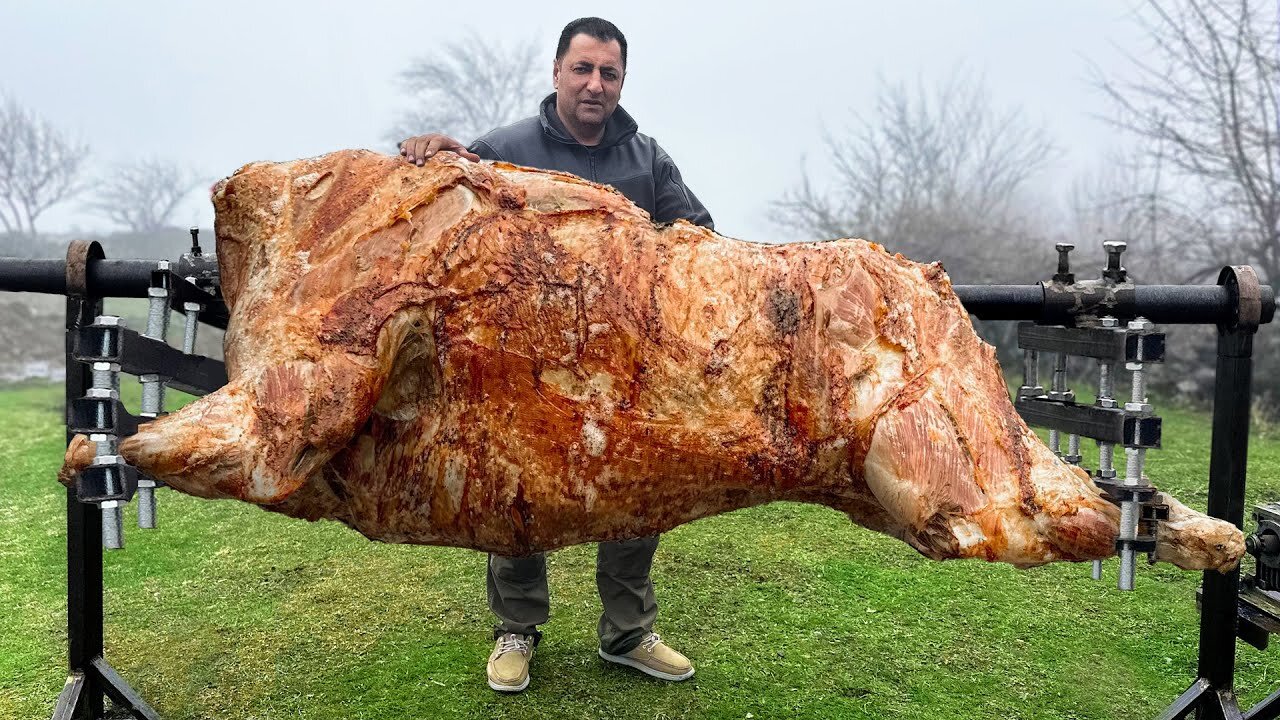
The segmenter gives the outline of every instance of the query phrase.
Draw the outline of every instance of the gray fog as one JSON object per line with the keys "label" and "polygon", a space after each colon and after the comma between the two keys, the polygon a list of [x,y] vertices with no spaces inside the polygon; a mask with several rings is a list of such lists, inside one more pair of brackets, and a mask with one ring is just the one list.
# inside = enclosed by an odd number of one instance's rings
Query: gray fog
{"label": "gray fog", "polygon": [[[725,234],[755,240],[790,240],[767,221],[767,204],[799,180],[803,161],[818,178],[823,171],[822,127],[839,130],[875,95],[877,79],[934,84],[961,68],[984,77],[997,107],[1021,107],[1031,120],[1043,124],[1062,151],[1036,182],[1046,206],[1062,203],[1073,179],[1100,166],[1122,139],[1100,117],[1111,109],[1091,80],[1090,64],[1121,75],[1127,68],[1123,52],[1142,53],[1144,41],[1131,20],[1132,3],[1108,0],[1053,3],[1016,0],[821,3],[804,1],[723,3],[651,2],[612,5],[551,2],[422,3],[385,1],[335,4],[230,0],[217,3],[136,2],[112,4],[5,0],[0,6],[0,90],[91,146],[91,171],[102,174],[112,163],[148,157],[176,160],[215,180],[254,160],[284,160],[358,147],[395,152],[384,136],[406,104],[397,87],[397,75],[413,58],[471,30],[506,43],[537,37],[544,47],[548,92],[555,41],[564,22],[583,15],[601,15],[619,25],[631,45],[622,105],[668,150]],[[75,200],[50,210],[38,222],[42,232],[110,229]],[[181,224],[211,225],[212,211],[202,192],[194,192],[174,219]]]}

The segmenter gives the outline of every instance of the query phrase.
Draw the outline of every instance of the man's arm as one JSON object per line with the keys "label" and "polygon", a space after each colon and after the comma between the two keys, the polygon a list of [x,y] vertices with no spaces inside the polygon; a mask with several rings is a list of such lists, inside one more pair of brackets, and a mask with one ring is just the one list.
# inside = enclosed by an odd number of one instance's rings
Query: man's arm
{"label": "man's arm", "polygon": [[468,148],[468,151],[476,155],[481,159],[495,161],[502,161],[503,159],[490,143],[483,138],[475,140]]}
{"label": "man's arm", "polygon": [[679,171],[674,162],[665,151],[658,147],[654,173],[655,191],[655,222],[668,223],[680,219],[714,230],[714,223],[709,212],[685,184]]}

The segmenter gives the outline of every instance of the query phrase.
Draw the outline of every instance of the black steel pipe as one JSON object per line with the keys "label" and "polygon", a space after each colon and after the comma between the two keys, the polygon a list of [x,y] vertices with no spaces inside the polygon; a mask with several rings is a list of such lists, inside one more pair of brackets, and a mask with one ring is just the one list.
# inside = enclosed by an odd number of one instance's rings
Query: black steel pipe
{"label": "black steel pipe", "polygon": [[[159,261],[135,259],[114,260],[88,257],[84,273],[85,291],[96,297],[147,298]],[[37,259],[0,257],[0,291],[41,293],[66,295],[71,293],[67,285],[65,259]],[[185,313],[184,302],[196,302],[203,306],[199,322],[224,329],[228,321],[227,310],[219,297],[211,298],[208,292],[189,281],[171,275],[164,278],[170,289],[169,303],[174,309]]]}
{"label": "black steel pipe", "polygon": [[1045,300],[1043,286],[1037,285],[959,285],[952,287],[969,313],[983,320],[1036,320],[1043,311]]}
{"label": "black steel pipe", "polygon": [[[157,267],[157,261],[132,259],[122,260],[103,259],[90,261],[87,268],[88,291],[95,296],[106,297],[146,297],[150,286],[151,274]],[[31,292],[62,295],[67,294],[66,281],[66,261],[62,259],[39,259],[0,257],[0,291],[19,292]]]}
{"label": "black steel pipe", "polygon": [[[75,487],[66,490],[67,526],[67,618],[69,671],[83,676],[81,707],[84,716],[96,720],[104,715],[104,691],[102,680],[92,671],[91,662],[104,651],[103,549],[101,512],[96,505],[80,502]],[[78,328],[88,325],[103,311],[102,299],[71,297],[67,301],[66,334],[66,370],[65,395],[67,408],[83,396],[92,384],[92,372],[88,365],[77,362],[74,357],[74,340]],[[74,435],[68,427],[65,440],[69,446]]]}
{"label": "black steel pipe", "polygon": [[[1252,372],[1253,327],[1219,330],[1215,389],[1213,411],[1207,514],[1239,527],[1243,526]],[[1204,572],[1199,660],[1199,676],[1208,680],[1214,689],[1231,691],[1234,675],[1239,573],[1238,568],[1225,574],[1210,570]]]}
{"label": "black steel pipe", "polygon": [[[1133,313],[1158,323],[1171,324],[1206,324],[1231,323],[1234,319],[1233,299],[1227,288],[1219,285],[1188,286],[1178,285],[1135,286]],[[1028,285],[958,285],[953,288],[969,313],[983,320],[1044,320],[1046,311],[1044,289],[1040,284]],[[95,295],[107,297],[146,297],[156,260],[121,260],[105,259],[90,262],[87,270],[88,290]],[[66,294],[65,263],[64,259],[33,259],[0,257],[0,291]],[[1262,323],[1270,322],[1274,313],[1275,301],[1273,288],[1263,285],[1262,290]]]}
{"label": "black steel pipe", "polygon": [[[1134,287],[1133,314],[1161,324],[1230,324],[1235,318],[1234,301],[1228,288],[1218,285],[1151,285]],[[956,285],[953,289],[969,313],[983,320],[1014,320],[1035,321],[1043,319],[1045,312],[1044,287],[1038,285]],[[1262,323],[1271,322],[1275,310],[1275,295],[1271,286],[1263,285],[1262,290]]]}

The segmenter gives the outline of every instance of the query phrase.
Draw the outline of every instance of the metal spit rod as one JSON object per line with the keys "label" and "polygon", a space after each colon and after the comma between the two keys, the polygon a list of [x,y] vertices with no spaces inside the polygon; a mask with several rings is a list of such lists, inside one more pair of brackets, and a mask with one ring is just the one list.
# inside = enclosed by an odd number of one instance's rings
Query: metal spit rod
{"label": "metal spit rod", "polygon": [[[1095,402],[1098,406],[1112,408],[1116,406],[1114,394],[1113,364],[1109,362],[1099,361],[1099,391]],[[1106,442],[1098,442],[1099,452],[1098,477],[1105,479],[1113,479],[1116,475],[1113,464],[1114,460],[1114,447],[1112,443]],[[1102,580],[1102,560],[1093,561],[1092,577],[1096,580]],[[1114,328],[1119,324],[1114,317],[1102,317],[1100,321],[1101,326],[1107,328]]]}
{"label": "metal spit rod", "polygon": [[[153,284],[148,291],[149,304],[147,324],[144,336],[165,343],[170,319],[169,290],[167,286]],[[158,374],[146,374],[138,376],[142,386],[141,417],[156,418],[164,413],[165,379]],[[138,479],[138,526],[143,529],[152,529],[156,527],[156,507],[155,490],[158,484],[155,480],[144,476]],[[170,264],[168,260],[162,260],[157,263],[157,270],[168,271]],[[188,334],[192,333],[188,319]]]}
{"label": "metal spit rod", "polygon": [[[1136,566],[1136,552],[1132,544],[1136,542],[1141,504],[1134,499],[1126,499],[1121,504],[1121,514],[1119,539],[1121,543],[1120,558],[1120,569],[1118,585],[1120,590],[1132,590],[1134,586],[1134,577]],[[1152,408],[1147,402],[1145,387],[1145,372],[1141,354],[1142,346],[1140,342],[1138,361],[1126,363],[1126,369],[1132,373],[1131,394],[1130,402],[1125,404],[1125,410],[1131,412],[1149,412]],[[1145,449],[1140,447],[1125,447],[1126,465],[1124,485],[1132,487],[1147,485],[1143,472],[1145,463]],[[1138,332],[1149,330],[1152,326],[1150,322],[1140,318],[1128,324],[1128,330]]]}
{"label": "metal spit rod", "polygon": [[[1066,353],[1055,353],[1054,363],[1049,397],[1056,400],[1065,400]],[[1062,456],[1060,445],[1060,432],[1056,429],[1050,429],[1048,433],[1048,443],[1051,449],[1058,458]]]}

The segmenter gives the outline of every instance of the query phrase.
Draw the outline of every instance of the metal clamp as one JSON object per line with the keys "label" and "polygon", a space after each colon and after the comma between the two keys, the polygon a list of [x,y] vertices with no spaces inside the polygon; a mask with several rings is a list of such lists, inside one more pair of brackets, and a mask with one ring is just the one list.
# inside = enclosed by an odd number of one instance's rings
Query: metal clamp
{"label": "metal clamp", "polygon": [[[119,380],[120,366],[116,363],[99,361],[92,363],[93,384],[76,404],[68,408],[68,425],[83,425],[89,431],[89,440],[95,444],[95,455],[90,465],[79,473],[76,482],[77,496],[81,501],[98,504],[102,515],[102,544],[109,549],[123,548],[122,505],[128,502],[138,489],[137,472],[117,454],[120,429]],[[93,325],[108,330],[124,326],[118,317],[98,316]],[[102,353],[105,347],[85,348],[95,353]],[[105,332],[101,337],[110,339],[111,332]]]}
{"label": "metal clamp", "polygon": [[[1119,589],[1133,590],[1137,552],[1154,552],[1156,523],[1168,510],[1154,501],[1156,491],[1143,475],[1146,451],[1161,444],[1161,419],[1154,415],[1146,396],[1147,363],[1164,361],[1164,336],[1141,316],[1121,326],[1116,316],[1126,317],[1133,306],[1134,290],[1122,260],[1128,244],[1120,240],[1103,243],[1108,258],[1099,280],[1078,280],[1070,268],[1071,243],[1057,243],[1058,267],[1051,281],[1042,282],[1046,310],[1039,323],[1019,326],[1018,343],[1024,354],[1024,381],[1017,394],[1015,406],[1028,423],[1048,428],[1048,444],[1058,458],[1072,465],[1081,464],[1080,437],[1091,437],[1099,444],[1099,462],[1093,480],[1120,509],[1120,525],[1116,547],[1120,558]],[[1092,405],[1076,404],[1075,394],[1066,387],[1069,356],[1090,357],[1098,362],[1098,393]],[[1055,363],[1048,393],[1038,383],[1038,354],[1051,352]],[[1116,398],[1116,371],[1121,368],[1132,373],[1131,393],[1125,403]],[[1124,447],[1126,459],[1123,474],[1115,466],[1115,447]],[[1102,562],[1093,562],[1093,578],[1102,578]],[[1062,448],[1062,434],[1067,434],[1066,450]]]}

